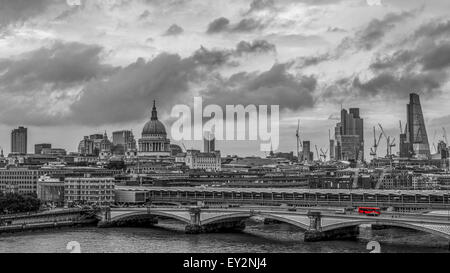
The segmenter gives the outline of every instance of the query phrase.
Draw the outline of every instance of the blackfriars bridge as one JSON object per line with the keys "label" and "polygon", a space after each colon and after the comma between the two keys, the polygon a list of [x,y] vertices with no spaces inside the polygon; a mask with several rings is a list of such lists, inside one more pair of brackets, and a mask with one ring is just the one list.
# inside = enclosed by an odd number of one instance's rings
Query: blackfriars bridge
{"label": "blackfriars bridge", "polygon": [[163,219],[174,219],[186,224],[186,233],[221,232],[219,231],[241,230],[245,229],[245,220],[255,216],[288,224],[298,227],[305,234],[304,241],[313,241],[354,238],[359,234],[359,225],[366,224],[389,226],[418,230],[436,235],[450,241],[450,215],[430,215],[417,213],[413,214],[383,213],[379,216],[368,216],[350,212],[343,214],[339,211],[314,209],[300,209],[292,210],[273,207],[250,207],[228,208],[207,208],[198,206],[180,207],[147,207],[125,208],[107,208],[97,215],[101,220],[98,226],[103,227],[120,226],[143,221],[152,225]]}

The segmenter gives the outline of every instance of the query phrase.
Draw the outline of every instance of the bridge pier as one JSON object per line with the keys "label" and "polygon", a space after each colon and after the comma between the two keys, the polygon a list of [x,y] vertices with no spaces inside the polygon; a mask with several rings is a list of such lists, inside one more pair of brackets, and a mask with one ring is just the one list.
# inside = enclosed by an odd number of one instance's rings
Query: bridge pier
{"label": "bridge pier", "polygon": [[321,220],[322,217],[320,212],[313,212],[311,211],[307,213],[310,220],[310,225],[309,230],[306,231],[304,235],[304,242],[315,242],[320,241],[331,240],[356,239],[359,234],[359,226],[354,226],[338,229],[326,231],[322,231]]}
{"label": "bridge pier", "polygon": [[351,226],[353,227],[348,227],[340,229],[331,230],[329,231],[325,231],[309,230],[305,232],[304,239],[305,242],[315,242],[319,241],[338,240],[353,240],[357,238],[359,234],[359,226]]}
{"label": "bridge pier", "polygon": [[191,223],[185,226],[185,232],[188,234],[210,233],[227,232],[231,232],[242,231],[245,227],[245,222],[241,220],[229,221],[214,223],[212,224],[202,225],[200,216],[201,210],[200,208],[191,208],[190,211]]}

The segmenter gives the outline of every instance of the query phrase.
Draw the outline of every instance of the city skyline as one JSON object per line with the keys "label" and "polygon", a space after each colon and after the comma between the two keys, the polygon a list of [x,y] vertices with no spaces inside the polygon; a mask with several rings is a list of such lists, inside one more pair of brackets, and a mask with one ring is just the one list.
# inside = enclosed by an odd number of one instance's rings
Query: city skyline
{"label": "city skyline", "polygon": [[[362,123],[357,125],[352,126],[358,126],[354,128],[340,129],[341,124],[340,120],[349,120],[348,114],[356,118],[362,122],[366,119],[360,116],[360,108],[353,107],[348,109],[341,109],[341,117],[329,120],[334,121],[334,126],[330,130],[336,131],[329,135],[331,139],[335,141],[334,145],[335,149],[339,142],[336,138],[336,134],[339,130],[343,130],[343,134],[354,135],[360,135],[360,141],[362,137],[362,144],[364,147],[363,155],[360,157],[366,160],[372,159],[372,156],[365,155],[366,151],[371,151],[372,145],[373,147],[373,142],[369,142],[373,139],[372,127],[369,128]],[[200,141],[181,141],[177,142],[172,140],[175,144],[183,145],[185,143],[191,144],[188,149],[197,149],[201,150],[202,146],[204,151],[206,148],[204,139]],[[394,143],[396,144],[396,148],[391,154],[400,154],[400,137],[397,136],[404,132],[404,131],[395,132],[390,136],[390,131],[386,130],[385,131],[391,138],[391,142],[395,137]],[[106,129],[104,132],[105,135],[109,135],[112,140],[114,138],[114,134],[128,132],[133,134],[134,130],[121,129],[117,129],[108,133]],[[430,145],[427,139],[426,144],[431,152],[433,148],[431,145],[437,145],[438,140],[443,140],[442,138],[436,139],[437,131],[435,131],[434,142]],[[410,130],[407,122],[408,118],[409,104],[413,101],[408,101],[410,102],[406,105],[408,109],[407,108],[406,115],[405,132],[408,130]],[[383,157],[383,147],[382,142],[378,145],[378,157]],[[328,146],[321,146],[320,148],[327,149],[327,159],[330,159],[330,143],[328,142]],[[308,149],[313,153],[313,160],[321,160],[321,157],[314,152],[312,148]],[[150,120],[152,120],[156,114],[155,105],[155,101],[153,101],[153,108],[151,112],[151,116]],[[77,141],[75,144],[76,148],[73,150],[67,149],[67,147],[62,147],[69,152],[77,152],[79,143]],[[35,148],[35,146],[42,143],[31,143],[26,141],[27,147]],[[309,139],[304,138],[303,142],[307,141],[313,146],[317,146],[317,143]],[[411,100],[413,98],[418,101],[419,99],[415,93],[408,94]],[[295,148],[292,150],[284,150],[279,149],[275,152],[294,152],[296,155]],[[98,132],[92,131],[85,135],[103,135]],[[27,137],[29,139],[28,129],[27,127],[19,126],[19,129],[25,129]],[[245,156],[245,154],[241,154],[237,153],[234,154],[230,153],[225,153],[228,155],[232,155]],[[247,141],[239,141],[243,143],[245,142],[248,143],[252,142],[260,143],[256,141],[245,140]],[[339,156],[338,150],[335,150],[334,153],[335,157]],[[226,143],[228,140],[223,140],[218,143]],[[168,130],[168,137],[170,140],[170,130]],[[257,154],[256,150],[250,155],[255,155]],[[341,160],[346,160],[347,158],[335,158]],[[5,149],[0,145],[5,152],[9,150]],[[300,147],[300,153],[303,149],[303,147]],[[18,130],[14,129],[12,134]],[[403,118],[398,121],[403,122]],[[427,134],[425,130],[425,137],[427,137]],[[139,128],[137,133],[140,134]],[[422,115],[422,111],[420,111],[420,115]],[[345,127],[349,125],[341,125]],[[425,128],[427,125],[425,121]],[[362,127],[363,131],[360,131]],[[371,133],[368,135],[365,133]],[[408,136],[411,133],[407,133]],[[84,136],[80,136],[80,140],[81,138]],[[265,155],[269,155],[267,152]]]}
{"label": "city skyline", "polygon": [[[224,105],[229,103],[281,105],[280,151],[296,151],[295,131],[300,118],[300,140],[311,140],[313,146],[328,147],[328,130],[333,129],[340,114],[340,104],[345,108],[359,108],[364,119],[365,158],[369,159],[372,129],[380,122],[390,136],[399,135],[398,121],[406,122],[405,108],[409,94],[414,92],[420,94],[430,145],[438,140],[442,126],[450,128],[450,113],[447,109],[449,70],[449,36],[450,22],[445,18],[450,7],[449,1],[407,1],[401,0],[370,2],[364,0],[308,1],[272,0],[224,1],[169,1],[159,4],[143,0],[130,3],[126,1],[80,2],[82,6],[70,6],[63,1],[37,0],[23,8],[17,1],[4,1],[10,13],[0,15],[0,92],[0,145],[8,154],[11,129],[21,125],[29,128],[28,151],[32,150],[35,143],[50,143],[74,152],[81,136],[97,133],[130,130],[138,134],[150,114],[152,99],[158,100],[161,120],[169,129],[172,121],[169,114],[172,107],[197,95],[203,96],[208,104]],[[264,156],[258,149],[259,143],[217,141],[216,146],[227,154],[255,155]],[[201,149],[203,144],[184,142],[189,147]],[[379,151],[385,151],[382,141]]]}

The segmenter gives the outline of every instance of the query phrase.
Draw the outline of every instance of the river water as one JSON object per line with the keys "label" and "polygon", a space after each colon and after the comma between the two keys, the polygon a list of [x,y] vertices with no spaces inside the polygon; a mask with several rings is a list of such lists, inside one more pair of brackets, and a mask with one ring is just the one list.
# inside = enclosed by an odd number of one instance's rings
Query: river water
{"label": "river water", "polygon": [[80,243],[82,253],[212,253],[217,252],[280,253],[366,253],[371,251],[366,249],[368,241],[379,241],[382,253],[439,252],[448,252],[448,241],[436,236],[418,231],[394,228],[381,230],[373,230],[368,226],[361,226],[359,238],[353,241],[332,241],[308,243],[303,242],[303,233],[293,226],[282,224],[273,224],[267,225],[255,223],[248,223],[246,229],[242,233],[209,234],[189,235],[184,233],[184,226],[174,222],[166,222],[152,228],[119,228],[101,229],[94,227],[83,227],[38,231],[0,235],[0,253],[58,253],[71,252],[66,249],[68,242],[75,241]]}

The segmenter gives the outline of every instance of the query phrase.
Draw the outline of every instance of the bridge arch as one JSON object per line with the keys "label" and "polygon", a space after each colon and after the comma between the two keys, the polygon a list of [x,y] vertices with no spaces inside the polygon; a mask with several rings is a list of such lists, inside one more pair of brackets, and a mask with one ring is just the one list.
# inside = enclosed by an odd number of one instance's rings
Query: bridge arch
{"label": "bridge arch", "polygon": [[110,222],[113,223],[117,221],[129,219],[134,217],[145,216],[165,217],[171,219],[177,220],[184,223],[188,224],[191,222],[190,219],[174,214],[160,211],[150,211],[150,213],[146,211],[141,211],[137,212],[133,212],[121,214],[111,218]]}
{"label": "bridge arch", "polygon": [[274,220],[295,226],[303,231],[309,230],[309,218],[307,224],[297,221],[280,216],[268,213],[264,213],[254,212],[255,213],[247,212],[240,212],[238,213],[229,214],[213,217],[205,220],[201,222],[202,225],[215,224],[215,223],[231,221],[236,220],[246,220],[254,216],[261,216],[267,219]]}
{"label": "bridge arch", "polygon": [[404,222],[385,220],[378,220],[374,219],[372,220],[366,220],[346,222],[324,226],[322,226],[322,231],[328,231],[347,227],[358,226],[364,224],[368,224],[383,225],[387,226],[404,228],[421,231],[445,238],[450,241],[450,228],[447,232],[445,229],[447,228],[437,226],[436,229],[426,226],[420,224],[420,223],[416,224]]}

